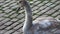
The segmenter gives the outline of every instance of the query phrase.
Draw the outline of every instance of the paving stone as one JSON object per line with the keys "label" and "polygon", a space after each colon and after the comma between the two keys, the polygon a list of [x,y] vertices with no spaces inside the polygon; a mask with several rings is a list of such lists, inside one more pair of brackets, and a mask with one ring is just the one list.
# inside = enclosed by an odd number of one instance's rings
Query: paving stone
{"label": "paving stone", "polygon": [[34,2],[38,0],[33,0]]}
{"label": "paving stone", "polygon": [[12,0],[8,0],[6,1],[4,2],[6,3],[11,1]]}
{"label": "paving stone", "polygon": [[24,18],[23,17],[20,21],[20,22],[24,22]]}
{"label": "paving stone", "polygon": [[0,17],[0,21],[5,19],[6,18]]}
{"label": "paving stone", "polygon": [[11,7],[17,5],[17,3],[12,3],[14,4],[8,5]]}
{"label": "paving stone", "polygon": [[53,7],[57,4],[52,4],[54,5],[52,5],[48,7]]}
{"label": "paving stone", "polygon": [[8,7],[6,7],[1,10],[6,10],[10,8]]}
{"label": "paving stone", "polygon": [[25,11],[23,10],[22,10],[17,13],[23,13]]}
{"label": "paving stone", "polygon": [[0,17],[4,16],[6,14],[4,13],[0,13]]}
{"label": "paving stone", "polygon": [[53,3],[47,3],[46,6],[49,6]]}
{"label": "paving stone", "polygon": [[14,14],[9,17],[12,18],[13,18],[17,16],[19,14]]}
{"label": "paving stone", "polygon": [[12,22],[8,22],[3,25],[8,26],[11,24],[12,24]]}
{"label": "paving stone", "polygon": [[2,25],[4,26],[0,26],[0,30],[2,30],[7,26]]}
{"label": "paving stone", "polygon": [[20,34],[24,33],[23,32],[21,27],[19,30],[16,31],[21,33]]}
{"label": "paving stone", "polygon": [[0,3],[0,7],[1,6],[5,3]]}
{"label": "paving stone", "polygon": [[54,17],[60,14],[59,12],[57,12],[52,15]]}
{"label": "paving stone", "polygon": [[37,13],[39,14],[43,14],[41,13],[47,12],[48,9],[49,11],[50,7],[47,7],[47,8],[39,12]]}
{"label": "paving stone", "polygon": [[8,31],[6,30],[0,30],[0,34],[3,34]]}
{"label": "paving stone", "polygon": [[44,4],[47,4],[48,2],[49,1],[44,1],[40,3],[43,4],[42,6],[44,6]]}
{"label": "paving stone", "polygon": [[6,6],[11,4],[15,2],[16,1],[13,1],[9,2],[7,5],[6,3],[4,7],[6,7]]}
{"label": "paving stone", "polygon": [[5,0],[0,0],[0,2],[3,2]]}
{"label": "paving stone", "polygon": [[43,3],[41,3],[37,5],[39,7],[43,5]]}
{"label": "paving stone", "polygon": [[17,31],[12,34],[20,34],[20,32],[17,32]]}
{"label": "paving stone", "polygon": [[60,5],[59,5],[54,8],[55,10],[60,9]]}
{"label": "paving stone", "polygon": [[5,19],[3,19],[0,23],[0,27],[3,23],[4,24],[11,19],[7,18]]}
{"label": "paving stone", "polygon": [[21,28],[18,30],[17,31],[21,33],[22,32],[22,28]]}
{"label": "paving stone", "polygon": [[33,11],[37,9],[39,7],[35,7],[34,6]]}
{"label": "paving stone", "polygon": [[[18,24],[20,23],[17,22],[15,23],[5,29],[9,30],[12,29]],[[13,22],[12,21],[12,23],[13,23]]]}
{"label": "paving stone", "polygon": [[47,12],[44,14],[51,14],[55,12],[57,10],[52,9]]}
{"label": "paving stone", "polygon": [[9,19],[10,14],[5,14],[4,17],[8,17]]}
{"label": "paving stone", "polygon": [[15,21],[19,20],[15,18],[10,21]]}
{"label": "paving stone", "polygon": [[23,19],[22,19],[16,22],[19,23],[23,23],[25,19],[24,17]]}
{"label": "paving stone", "polygon": [[10,26],[4,29],[9,30],[13,27]]}
{"label": "paving stone", "polygon": [[2,22],[1,21],[5,20],[4,19],[0,21],[0,25],[0,26],[4,23]]}
{"label": "paving stone", "polygon": [[0,15],[2,13],[1,9],[0,11]]}
{"label": "paving stone", "polygon": [[60,4],[60,0],[56,2],[56,4]]}
{"label": "paving stone", "polygon": [[43,6],[39,8],[41,9],[39,10],[42,10],[48,6]]}
{"label": "paving stone", "polygon": [[5,34],[9,34],[15,30],[10,30],[4,33]]}
{"label": "paving stone", "polygon": [[39,15],[34,15],[33,18],[34,19]]}
{"label": "paving stone", "polygon": [[20,24],[13,29],[16,30],[22,26],[22,24]]}
{"label": "paving stone", "polygon": [[12,28],[18,24],[19,23],[14,23],[14,24],[6,28],[4,28],[8,30],[12,29],[14,29]]}
{"label": "paving stone", "polygon": [[59,12],[60,14],[60,9]]}
{"label": "paving stone", "polygon": [[3,12],[8,13],[12,11],[13,10],[8,9]]}
{"label": "paving stone", "polygon": [[47,17],[49,15],[41,15],[43,16],[39,16],[42,17]]}
{"label": "paving stone", "polygon": [[12,7],[10,8],[12,9],[19,7],[17,6],[19,5]]}
{"label": "paving stone", "polygon": [[8,13],[9,16],[15,13],[15,11],[10,11],[12,12]]}
{"label": "paving stone", "polygon": [[51,0],[51,2],[54,2],[58,0],[56,0]]}
{"label": "paving stone", "polygon": [[[17,16],[18,19],[24,16],[22,14]],[[21,17],[21,15],[22,15],[22,16]]]}
{"label": "paving stone", "polygon": [[42,3],[47,3],[49,1],[45,1]]}
{"label": "paving stone", "polygon": [[4,20],[0,22],[3,22],[4,23],[10,20],[11,19],[7,18]]}
{"label": "paving stone", "polygon": [[19,19],[25,16],[23,15],[25,14],[20,14],[16,17]]}
{"label": "paving stone", "polygon": [[40,9],[36,10],[32,12],[34,14],[38,12],[36,11],[40,11],[38,10]]}
{"label": "paving stone", "polygon": [[35,5],[39,3],[41,2],[39,1],[38,1],[33,4]]}
{"label": "paving stone", "polygon": [[59,15],[55,18],[60,19],[60,15]]}

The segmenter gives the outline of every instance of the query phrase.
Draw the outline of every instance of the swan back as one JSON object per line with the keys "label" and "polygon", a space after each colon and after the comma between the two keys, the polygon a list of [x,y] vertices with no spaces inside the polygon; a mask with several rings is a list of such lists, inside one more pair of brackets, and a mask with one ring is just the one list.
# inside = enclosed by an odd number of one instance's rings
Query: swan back
{"label": "swan back", "polygon": [[44,34],[55,34],[51,32],[53,29],[57,28],[58,30],[58,27],[60,24],[57,20],[51,17],[41,17],[43,18],[38,18],[35,20],[34,20],[32,24],[33,24],[33,25],[29,31],[28,32],[32,34],[41,34],[39,33]]}

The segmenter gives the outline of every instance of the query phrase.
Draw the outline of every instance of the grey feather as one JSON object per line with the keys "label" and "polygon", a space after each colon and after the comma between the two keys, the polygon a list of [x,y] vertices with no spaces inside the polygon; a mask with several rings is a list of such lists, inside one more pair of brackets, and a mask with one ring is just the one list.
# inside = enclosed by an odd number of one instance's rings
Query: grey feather
{"label": "grey feather", "polygon": [[32,21],[32,12],[31,8],[29,4],[26,0],[20,0],[20,4],[24,7],[26,16],[25,15],[25,20],[23,28],[23,33],[26,34],[54,34],[54,32],[50,32],[54,29],[57,28],[58,30],[58,27],[60,24],[59,20],[54,19],[56,18],[48,17],[42,17],[35,19],[37,20]]}

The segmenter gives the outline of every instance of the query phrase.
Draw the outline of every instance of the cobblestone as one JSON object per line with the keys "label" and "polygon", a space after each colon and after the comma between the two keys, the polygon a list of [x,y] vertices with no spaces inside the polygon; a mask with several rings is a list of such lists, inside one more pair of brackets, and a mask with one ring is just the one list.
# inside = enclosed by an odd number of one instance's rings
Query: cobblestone
{"label": "cobblestone", "polygon": [[0,13],[0,17],[4,16],[6,14],[4,13]]}
{"label": "cobblestone", "polygon": [[58,0],[53,0],[50,2],[54,2]]}
{"label": "cobblestone", "polygon": [[55,10],[60,9],[60,5],[59,5],[54,8]]}
{"label": "cobblestone", "polygon": [[19,14],[14,14],[9,17],[12,18],[13,18],[17,16]]}
{"label": "cobblestone", "polygon": [[60,14],[59,12],[57,12],[52,15],[54,17]]}
{"label": "cobblestone", "polygon": [[17,32],[17,31],[12,34],[20,34],[20,32]]}
{"label": "cobblestone", "polygon": [[42,10],[48,6],[43,6],[39,8],[41,9],[39,10]]}
{"label": "cobblestone", "polygon": [[[19,7],[17,3],[19,3],[15,0],[0,0],[0,34],[23,34],[22,29],[23,23],[25,19],[24,17],[25,17],[24,13],[25,14],[23,9],[17,12],[17,8]],[[40,2],[42,1],[33,0],[31,4],[31,6],[33,13],[32,11],[33,15],[33,20],[34,20],[39,17],[50,16],[52,16],[52,17],[60,19],[60,6],[59,8],[60,4],[60,0],[53,0],[50,2],[46,1]],[[58,30],[55,31],[54,29],[55,33],[54,31],[55,34],[59,34],[60,31]],[[18,0],[18,1],[19,1],[20,0]],[[49,15],[49,14],[50,14],[51,15]]]}
{"label": "cobblestone", "polygon": [[15,30],[11,30],[4,33],[5,34],[9,34]]}
{"label": "cobblestone", "polygon": [[2,30],[7,26],[2,25],[1,27],[0,25],[0,30]]}
{"label": "cobblestone", "polygon": [[12,24],[12,22],[8,22],[3,25],[8,26],[11,24]]}
{"label": "cobblestone", "polygon": [[59,15],[55,18],[60,19],[60,15]]}
{"label": "cobblestone", "polygon": [[1,16],[0,21],[6,19],[2,17]]}
{"label": "cobblestone", "polygon": [[53,10],[50,10],[44,14],[51,14],[55,12],[57,10],[51,9]]}
{"label": "cobblestone", "polygon": [[6,30],[2,30],[1,29],[0,34],[3,34],[8,31]]}

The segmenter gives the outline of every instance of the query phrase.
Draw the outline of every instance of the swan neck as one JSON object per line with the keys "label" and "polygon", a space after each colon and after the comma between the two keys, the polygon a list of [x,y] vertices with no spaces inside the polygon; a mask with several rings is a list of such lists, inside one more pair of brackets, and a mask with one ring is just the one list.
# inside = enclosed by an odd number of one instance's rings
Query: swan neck
{"label": "swan neck", "polygon": [[24,26],[26,30],[27,28],[27,31],[30,27],[31,29],[32,23],[32,11],[30,5],[26,2],[24,7],[25,11],[25,21]]}

